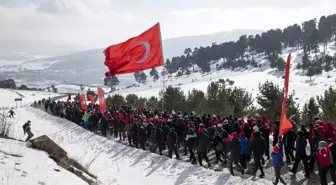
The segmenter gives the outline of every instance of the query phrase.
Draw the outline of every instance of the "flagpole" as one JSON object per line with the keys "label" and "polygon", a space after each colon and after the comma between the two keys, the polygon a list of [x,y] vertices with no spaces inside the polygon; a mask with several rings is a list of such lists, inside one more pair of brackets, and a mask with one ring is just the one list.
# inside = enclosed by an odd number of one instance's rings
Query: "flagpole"
{"label": "flagpole", "polygon": [[[163,69],[162,73],[163,75],[163,81],[162,86],[163,84],[162,88],[163,94],[165,91],[165,74],[166,76],[165,72],[166,74],[165,68],[165,64],[164,55],[162,41],[161,27],[160,22],[158,22],[159,26],[160,39],[160,43],[162,55],[162,59]],[[161,103],[162,103],[161,107],[162,105],[162,112],[164,109],[164,101],[163,98]]]}

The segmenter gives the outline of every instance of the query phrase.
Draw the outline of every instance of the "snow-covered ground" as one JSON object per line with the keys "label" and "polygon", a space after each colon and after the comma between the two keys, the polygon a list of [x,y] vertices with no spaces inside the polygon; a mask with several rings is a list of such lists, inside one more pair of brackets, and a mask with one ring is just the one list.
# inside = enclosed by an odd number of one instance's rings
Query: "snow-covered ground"
{"label": "snow-covered ground", "polygon": [[46,185],[50,184],[55,185],[87,185],[87,183],[79,178],[75,175],[68,171],[58,166],[46,153],[28,148],[26,147],[26,143],[18,141],[5,139],[0,139],[0,185]]}
{"label": "snow-covered ground", "polygon": [[40,100],[44,98],[51,98],[56,96],[60,96],[60,94],[47,92],[37,91],[16,90],[15,90],[0,89],[0,98],[1,96],[0,105],[0,109],[5,108],[16,108],[16,103],[18,108],[19,107],[21,106],[21,102],[20,101],[16,102],[15,101],[16,98],[22,98],[22,106],[30,104],[32,102]]}
{"label": "snow-covered ground", "polygon": [[[32,122],[32,131],[36,137],[43,135],[47,135],[68,152],[68,156],[76,160],[88,168],[89,171],[98,177],[99,184],[106,185],[118,184],[119,185],[131,185],[138,184],[155,185],[159,184],[166,185],[190,184],[194,185],[227,184],[248,184],[250,185],[273,184],[269,181],[264,179],[252,180],[253,178],[249,176],[240,177],[230,175],[227,169],[221,172],[217,172],[184,162],[179,161],[145,151],[140,150],[129,147],[112,140],[93,134],[74,124],[66,120],[52,116],[40,110],[26,106],[22,108],[16,109],[16,116],[13,121],[14,125],[12,137],[19,139],[25,139],[22,129],[22,124],[28,120]],[[53,172],[55,168],[60,169],[54,162],[48,159],[45,153],[25,148],[21,142],[5,140],[0,140],[0,142],[10,142],[10,146],[15,149],[6,149],[6,152],[17,153],[24,156],[20,160],[20,165],[15,165],[14,161],[19,160],[13,157],[13,161],[3,164],[5,169],[9,169],[9,175],[4,175],[3,185],[9,182],[19,182],[31,179],[27,182],[32,182],[38,180],[46,184],[61,185],[65,184],[78,185],[82,184],[82,180],[73,179],[72,175],[65,172]],[[4,89],[3,95],[13,93]],[[13,169],[18,167],[20,171]],[[50,178],[43,178],[48,175]],[[37,184],[36,183],[26,183],[27,184]],[[63,180],[55,181],[60,178]],[[0,165],[2,160],[0,156]],[[33,173],[37,175],[29,175]],[[20,179],[16,178],[20,175]],[[20,183],[14,183],[15,185]]]}

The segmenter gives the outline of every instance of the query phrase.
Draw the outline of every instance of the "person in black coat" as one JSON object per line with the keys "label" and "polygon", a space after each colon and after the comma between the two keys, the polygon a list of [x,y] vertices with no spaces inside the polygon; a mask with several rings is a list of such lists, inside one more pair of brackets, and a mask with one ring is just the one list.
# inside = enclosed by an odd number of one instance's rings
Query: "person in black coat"
{"label": "person in black coat", "polygon": [[298,133],[298,137],[296,141],[296,145],[295,149],[296,149],[295,157],[295,161],[293,167],[291,171],[295,175],[300,161],[302,161],[303,165],[304,165],[305,173],[305,177],[308,178],[310,177],[310,174],[308,164],[307,162],[308,158],[306,152],[307,141],[306,140],[302,131],[299,131]]}
{"label": "person in black coat", "polygon": [[133,143],[136,148],[138,148],[138,124],[133,124],[131,130],[131,135]]}
{"label": "person in black coat", "polygon": [[175,154],[177,159],[179,160],[180,158],[177,146],[178,142],[178,137],[177,133],[176,133],[174,128],[171,128],[167,138],[168,151],[168,155],[171,159],[172,158],[173,152],[173,150]]}
{"label": "person in black coat", "polygon": [[156,130],[157,141],[157,145],[159,149],[159,154],[162,155],[163,145],[162,147],[163,137],[163,133],[162,129],[160,125],[157,125]]}
{"label": "person in black coat", "polygon": [[233,170],[233,163],[235,163],[235,165],[239,167],[239,168],[242,172],[243,175],[244,173],[244,169],[240,166],[239,162],[240,158],[241,147],[240,140],[239,140],[237,132],[233,132],[232,134],[232,138],[233,138],[230,144],[230,158],[229,162],[230,170],[231,175],[234,175]]}
{"label": "person in black coat", "polygon": [[140,146],[144,151],[145,149],[146,135],[146,131],[143,125],[142,124],[138,130],[138,141],[140,145]]}
{"label": "person in black coat", "polygon": [[189,160],[190,160],[192,164],[196,163],[196,159],[195,155],[194,148],[196,144],[196,139],[197,135],[194,133],[193,129],[190,128],[188,131],[186,138],[186,142],[188,150],[190,154]]}
{"label": "person in black coat", "polygon": [[266,145],[265,150],[265,152],[264,153],[268,160],[270,159],[270,155],[269,144],[270,144],[269,139],[270,134],[269,127],[265,125],[262,125],[259,129],[259,130],[262,134],[262,136],[265,140]]}
{"label": "person in black coat", "polygon": [[101,128],[100,127],[103,136],[106,137],[107,137],[107,134],[108,122],[105,117],[101,117],[100,122],[99,120],[100,124],[100,126]]}
{"label": "person in black coat", "polygon": [[291,160],[294,160],[294,157],[293,150],[295,150],[294,143],[295,145],[295,138],[296,138],[295,134],[294,129],[289,130],[285,135],[284,133],[284,147],[286,159],[286,161],[289,165],[291,162]]}
{"label": "person in black coat", "polygon": [[254,133],[254,137],[251,144],[251,148],[253,153],[254,163],[254,165],[253,170],[255,174],[259,168],[261,172],[260,178],[264,178],[265,176],[262,165],[261,164],[262,157],[263,157],[266,146],[266,144],[265,140],[262,136],[261,132],[257,131]]}
{"label": "person in black coat", "polygon": [[309,171],[312,172],[313,172],[316,160],[316,153],[318,149],[318,143],[322,140],[322,136],[321,135],[318,131],[317,129],[313,129],[313,135],[310,143],[311,153],[309,159]]}
{"label": "person in black coat", "polygon": [[170,126],[169,128],[168,124],[164,123],[163,126],[162,130],[163,132],[163,150],[165,150],[167,142],[167,139],[170,132]]}
{"label": "person in black coat", "polygon": [[198,133],[199,131],[198,137],[197,135],[196,148],[198,156],[198,160],[201,167],[202,165],[202,160],[205,159],[208,164],[209,167],[211,167],[210,161],[208,157],[207,156],[207,151],[210,141],[209,135],[207,133],[202,126],[201,128],[200,126]]}

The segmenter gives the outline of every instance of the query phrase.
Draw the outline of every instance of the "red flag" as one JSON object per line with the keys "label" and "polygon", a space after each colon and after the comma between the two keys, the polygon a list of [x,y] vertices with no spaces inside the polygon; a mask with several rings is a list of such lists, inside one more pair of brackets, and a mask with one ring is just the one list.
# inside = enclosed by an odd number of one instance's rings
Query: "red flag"
{"label": "red flag", "polygon": [[93,95],[89,94],[91,95],[88,95],[88,97],[92,104],[95,104],[95,101]]}
{"label": "red flag", "polygon": [[65,103],[67,104],[71,99],[71,95],[68,95],[68,97]]}
{"label": "red flag", "polygon": [[84,94],[80,94],[80,101],[82,108],[82,110],[87,110],[86,98]]}
{"label": "red flag", "polygon": [[107,108],[105,100],[104,92],[102,88],[97,88],[98,92],[98,97],[100,106],[100,110],[102,114],[104,113]]}
{"label": "red flag", "polygon": [[286,107],[288,91],[289,81],[290,62],[291,58],[291,54],[289,54],[287,58],[286,67],[285,75],[284,90],[284,97],[282,107],[280,122],[279,133],[278,137],[280,137],[289,131],[293,126],[289,120],[287,119],[286,114]]}
{"label": "red flag", "polygon": [[106,58],[104,64],[109,68],[109,72],[104,73],[107,76],[113,76],[119,74],[130,73],[152,68],[163,65],[163,56],[161,42],[160,26],[158,22],[152,27],[138,36],[131,38],[124,42],[114,45],[108,47],[104,52]]}

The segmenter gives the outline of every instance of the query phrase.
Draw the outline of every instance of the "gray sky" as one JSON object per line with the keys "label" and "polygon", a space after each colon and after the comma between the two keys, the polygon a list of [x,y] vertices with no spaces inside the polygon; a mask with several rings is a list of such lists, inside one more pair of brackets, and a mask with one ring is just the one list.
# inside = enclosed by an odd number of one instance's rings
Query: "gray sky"
{"label": "gray sky", "polygon": [[46,40],[58,43],[83,45],[91,48],[102,47],[110,45],[136,35],[148,28],[157,22],[161,22],[163,38],[169,38],[188,35],[196,35],[236,29],[259,29],[282,28],[295,23],[299,23],[313,18],[336,13],[336,0],[285,0],[279,1],[265,0],[148,0],[0,0],[0,39],[31,39]]}

